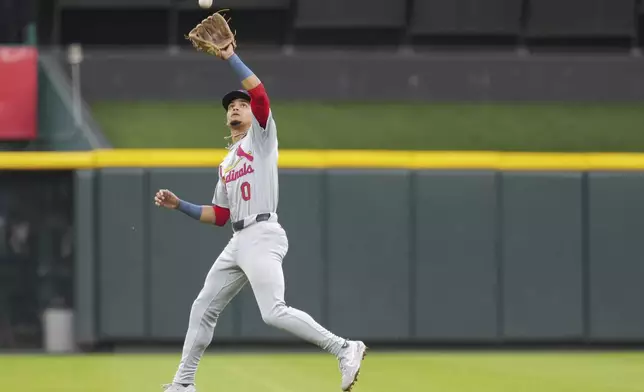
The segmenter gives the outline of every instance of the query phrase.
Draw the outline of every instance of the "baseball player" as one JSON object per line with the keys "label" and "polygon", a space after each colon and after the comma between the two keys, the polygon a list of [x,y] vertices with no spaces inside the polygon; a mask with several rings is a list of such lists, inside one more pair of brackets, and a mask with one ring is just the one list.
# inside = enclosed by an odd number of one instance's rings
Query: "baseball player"
{"label": "baseball player", "polygon": [[213,53],[229,64],[240,79],[243,89],[230,92],[224,96],[222,101],[230,134],[229,152],[219,167],[218,178],[211,205],[196,205],[181,199],[168,190],[159,190],[155,197],[155,205],[177,210],[200,222],[222,226],[230,219],[232,223],[233,236],[208,273],[203,287],[192,306],[181,359],[172,384],[164,385],[165,392],[195,392],[195,375],[200,360],[205,350],[211,343],[219,315],[246,283],[250,282],[263,319],[267,324],[293,334],[320,347],[338,358],[342,378],[340,387],[344,391],[350,391],[356,381],[367,348],[363,342],[346,340],[331,333],[303,311],[287,306],[284,300],[285,284],[282,267],[282,262],[288,250],[288,240],[276,213],[278,202],[278,150],[277,129],[269,104],[269,99],[262,83],[234,52],[235,45],[231,44]]}

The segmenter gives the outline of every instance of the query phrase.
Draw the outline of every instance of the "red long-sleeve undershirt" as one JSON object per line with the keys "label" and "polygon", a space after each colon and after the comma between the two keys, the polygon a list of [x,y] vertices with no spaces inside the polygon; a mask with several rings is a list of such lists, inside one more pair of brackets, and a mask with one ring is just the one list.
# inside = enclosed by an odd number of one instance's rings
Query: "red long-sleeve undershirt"
{"label": "red long-sleeve undershirt", "polygon": [[259,124],[262,128],[266,128],[267,123],[269,115],[270,108],[270,104],[268,96],[262,82],[259,85],[248,91],[251,98],[251,108],[252,112],[257,120]]}

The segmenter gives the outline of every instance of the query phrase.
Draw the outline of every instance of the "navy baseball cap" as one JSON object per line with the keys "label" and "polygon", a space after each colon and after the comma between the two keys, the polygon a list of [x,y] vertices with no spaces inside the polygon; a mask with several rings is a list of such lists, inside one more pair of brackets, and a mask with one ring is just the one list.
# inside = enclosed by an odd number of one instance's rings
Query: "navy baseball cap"
{"label": "navy baseball cap", "polygon": [[228,107],[233,100],[237,99],[241,99],[245,100],[249,102],[251,101],[251,98],[249,94],[246,90],[235,90],[228,93],[224,96],[222,100],[222,104],[225,110],[228,110]]}

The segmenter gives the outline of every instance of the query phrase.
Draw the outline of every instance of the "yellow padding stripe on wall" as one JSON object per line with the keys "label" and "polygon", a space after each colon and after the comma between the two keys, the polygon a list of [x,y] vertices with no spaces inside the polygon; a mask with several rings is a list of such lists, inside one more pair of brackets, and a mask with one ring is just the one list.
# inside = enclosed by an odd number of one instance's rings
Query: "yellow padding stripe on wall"
{"label": "yellow padding stripe on wall", "polygon": [[90,169],[95,167],[94,154],[87,152],[4,152],[0,154],[0,169],[31,170],[46,170],[69,169]]}
{"label": "yellow padding stripe on wall", "polygon": [[[321,169],[326,168],[364,168],[421,169],[480,169],[503,170],[552,170],[559,171],[570,170],[574,171],[587,170],[644,170],[644,153],[633,154],[619,153],[514,153],[492,152],[399,151],[350,150],[281,150],[279,157],[279,165],[283,168]],[[227,152],[223,149],[117,149],[82,152],[8,152],[0,153],[0,170],[45,170],[86,169],[116,167],[217,167]]]}

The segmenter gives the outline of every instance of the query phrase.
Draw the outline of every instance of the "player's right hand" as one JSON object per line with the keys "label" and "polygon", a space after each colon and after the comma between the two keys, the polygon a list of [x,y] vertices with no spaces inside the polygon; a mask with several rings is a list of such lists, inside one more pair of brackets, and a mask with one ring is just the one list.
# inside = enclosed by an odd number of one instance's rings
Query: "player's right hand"
{"label": "player's right hand", "polygon": [[157,192],[155,196],[155,205],[171,209],[175,209],[178,208],[179,202],[179,198],[175,194],[170,191],[166,189],[162,189]]}

